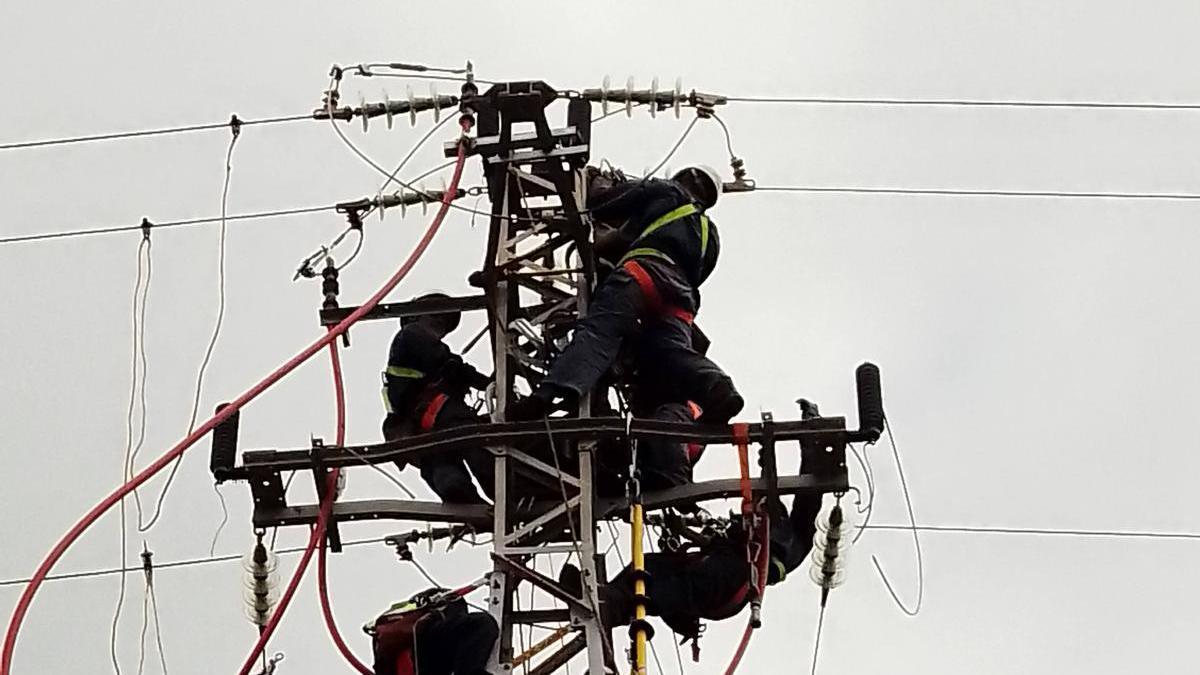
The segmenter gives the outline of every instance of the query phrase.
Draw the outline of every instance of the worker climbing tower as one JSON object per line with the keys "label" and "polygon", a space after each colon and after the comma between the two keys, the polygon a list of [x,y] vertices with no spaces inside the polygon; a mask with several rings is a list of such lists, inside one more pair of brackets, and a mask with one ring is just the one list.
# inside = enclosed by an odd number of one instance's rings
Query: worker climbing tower
{"label": "worker climbing tower", "polygon": [[[477,295],[381,304],[362,318],[366,321],[458,311],[485,311],[495,367],[494,388],[488,398],[492,422],[420,434],[385,443],[340,447],[316,441],[303,450],[247,450],[237,462],[237,416],[217,427],[213,437],[212,471],[216,480],[246,480],[254,500],[253,527],[310,526],[320,518],[320,504],[288,504],[281,474],[290,471],[310,472],[321,496],[329,472],[485,446],[494,457],[494,506],[390,499],[334,502],[325,534],[330,551],[341,551],[341,526],[354,521],[389,519],[453,524],[441,531],[452,537],[465,527],[494,533],[493,569],[488,578],[488,608],[500,627],[492,672],[507,673],[517,664],[532,664],[530,674],[549,675],[583,654],[591,675],[626,672],[628,659],[645,659],[637,646],[629,654],[601,619],[599,592],[609,576],[596,541],[598,529],[608,520],[634,517],[640,533],[643,513],[706,500],[742,497],[745,517],[754,517],[756,504],[774,505],[781,494],[844,492],[849,488],[844,455],[847,442],[876,440],[884,427],[877,368],[858,369],[859,430],[848,430],[843,417],[812,417],[796,421],[776,421],[767,413],[757,423],[716,426],[626,418],[610,404],[607,387],[580,398],[575,409],[535,422],[508,422],[504,414],[519,392],[534,389],[568,341],[575,322],[585,314],[597,275],[591,224],[585,207],[594,104],[644,105],[655,112],[692,106],[703,117],[724,99],[694,92],[607,88],[561,93],[542,81],[500,82],[480,93],[469,75],[460,97],[436,103],[457,106],[477,121],[477,135],[465,152],[482,166],[490,208],[487,247],[480,270],[465,272]],[[696,483],[654,492],[606,493],[597,482],[597,468],[614,449],[631,449],[639,438],[737,446],[743,468],[741,477]],[[532,624],[558,626],[569,638],[551,654],[516,651],[513,633]],[[576,555],[582,576],[579,587],[568,588],[537,569],[548,555]],[[780,476],[776,457],[787,441],[798,441],[806,473]],[[522,584],[535,588],[554,607],[521,609],[513,601]],[[357,308],[336,306],[326,295],[321,324],[334,326]],[[728,192],[751,189],[739,159]],[[761,476],[751,477],[746,452],[756,443]],[[550,122],[558,107],[565,98],[565,119]],[[446,145],[447,157],[459,153],[458,141]],[[391,541],[402,549],[410,539],[395,536]],[[649,633],[635,621],[643,645]]]}

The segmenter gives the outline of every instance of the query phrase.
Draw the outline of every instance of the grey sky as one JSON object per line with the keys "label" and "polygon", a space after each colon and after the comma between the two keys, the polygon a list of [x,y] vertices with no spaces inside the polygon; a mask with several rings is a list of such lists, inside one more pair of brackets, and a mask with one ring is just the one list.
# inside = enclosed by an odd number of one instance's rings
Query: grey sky
{"label": "grey sky", "polygon": [[[863,359],[878,362],[921,523],[1196,531],[1200,461],[1183,432],[1199,402],[1197,204],[1178,202],[768,194],[728,197],[714,212],[723,234],[723,261],[705,290],[703,324],[714,340],[714,356],[738,380],[752,414],[762,407],[791,418],[797,395],[817,399],[826,413],[853,412],[852,369]],[[9,58],[0,142],[153,126],[302,113],[318,105],[330,64],[390,60],[457,66],[470,57],[483,78],[536,78],[576,90],[632,75],[724,94],[1198,102],[1199,4],[1186,2],[913,2],[629,3],[228,3],[3,3],[0,36]],[[915,567],[907,534],[871,532],[853,553],[848,582],[829,600],[821,673],[1190,673],[1196,625],[1195,542],[925,535],[927,593],[922,615],[909,620],[892,606],[868,559],[878,553],[905,599],[913,598]],[[9,310],[1,328],[0,394],[7,474],[0,576],[26,577],[58,537],[119,481],[129,381],[130,305],[138,234],[0,247]],[[724,112],[737,150],[761,184],[1198,192],[1200,112],[1165,112],[732,105]],[[217,214],[228,132],[215,132],[0,153],[3,235]],[[317,335],[318,285],[290,282],[296,263],[343,225],[325,214],[229,226],[227,322],[207,381],[201,411],[237,394]],[[216,313],[216,227],[199,226],[156,233],[148,318],[149,462],[183,436],[195,375]],[[373,193],[380,181],[321,123],[246,128],[234,154],[230,212],[323,204]],[[233,672],[256,637],[242,613],[236,564],[165,570],[157,576],[167,654],[173,673]],[[111,578],[47,584],[36,599],[17,648],[15,672],[105,673],[116,582]],[[318,357],[243,411],[243,447],[303,447],[312,435],[333,436],[328,364]],[[424,586],[417,574],[380,545],[333,557],[330,578],[337,617],[358,654],[368,651],[358,626],[387,604]],[[817,589],[800,574],[772,591],[742,672],[793,673],[808,668],[816,616]],[[147,538],[161,560],[204,556],[220,514],[207,474],[206,441],[187,455],[161,524]],[[455,213],[396,299],[433,287],[459,292],[483,255],[485,229]],[[393,326],[357,327],[345,356],[352,441],[376,440],[380,413],[377,376]],[[594,155],[635,172],[657,163],[687,123],[640,113],[596,126]],[[348,672],[323,632],[310,573],[271,647],[288,653],[280,673]],[[406,254],[427,220],[394,212],[368,225],[364,256],[342,278],[346,303],[366,297]],[[108,515],[67,554],[59,571],[109,567],[117,562],[117,520]],[[433,121],[425,115],[416,127],[348,131],[379,162],[392,165]],[[249,500],[243,485],[225,487],[232,517],[217,550],[242,553],[249,547]],[[484,569],[486,552],[417,555],[447,584],[471,579]],[[702,121],[671,164],[703,160],[728,171],[719,129]],[[879,522],[902,523],[904,507],[885,447],[876,447]],[[697,673],[722,673],[743,624],[711,625]],[[128,672],[134,669],[142,587],[133,575],[120,649]],[[395,488],[363,469],[350,475],[350,497],[390,496]],[[349,98],[401,94],[402,83],[379,79],[344,83]],[[736,463],[714,451],[702,467],[705,476],[733,475]],[[442,136],[415,160],[409,175],[439,163]],[[401,526],[346,526],[346,536],[366,538]],[[666,671],[676,672],[668,639],[658,640]],[[0,588],[5,618],[20,592]],[[282,546],[301,542],[299,531],[280,534]]]}

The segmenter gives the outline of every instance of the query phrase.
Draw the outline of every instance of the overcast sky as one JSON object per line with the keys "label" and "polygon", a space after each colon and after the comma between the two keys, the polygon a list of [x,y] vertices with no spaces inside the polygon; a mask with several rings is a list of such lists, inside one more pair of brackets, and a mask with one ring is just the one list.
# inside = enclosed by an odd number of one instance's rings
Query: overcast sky
{"label": "overcast sky", "polygon": [[[798,395],[853,418],[852,370],[863,359],[878,363],[921,524],[1198,531],[1200,457],[1187,431],[1197,409],[1200,207],[1193,202],[761,193],[728,197],[712,213],[722,227],[723,258],[706,289],[702,324],[748,401],[746,418],[764,409],[790,419]],[[1200,6],[1193,2],[911,2],[629,3],[6,2],[0,5],[0,39],[8,54],[0,142],[307,112],[319,104],[331,62],[405,61],[454,66],[473,59],[481,78],[541,78],[562,89],[682,76],[686,87],[731,95],[1200,102],[1200,82],[1190,70],[1200,57]],[[906,618],[893,605],[869,561],[877,553],[906,601],[916,596],[911,540],[903,532],[870,532],[853,552],[847,583],[830,597],[819,673],[1111,674],[1194,671],[1198,543],[1193,541],[925,534],[926,597],[919,617]],[[23,578],[75,520],[119,483],[130,385],[131,301],[138,233],[0,246],[7,311],[0,329],[0,432],[6,447],[1,576]],[[765,185],[1200,192],[1200,112],[739,105],[722,111],[752,175]],[[1,236],[216,215],[229,132],[218,131],[0,153]],[[202,412],[236,395],[318,335],[319,284],[290,281],[298,260],[342,229],[338,216],[325,213],[229,225],[226,321],[202,397]],[[184,436],[196,372],[216,316],[217,227],[208,225],[157,232],[147,318],[148,463]],[[320,122],[246,128],[232,158],[231,213],[322,204],[373,194],[380,180]],[[234,672],[257,636],[242,616],[240,569],[227,563],[160,571],[156,578],[168,664],[173,674]],[[108,635],[118,582],[110,577],[48,583],[36,598],[16,650],[15,673],[110,673]],[[243,448],[305,448],[311,435],[333,438],[333,409],[327,362],[317,357],[242,412]],[[426,584],[381,545],[355,548],[330,560],[335,612],[353,648],[366,659],[369,645],[357,626]],[[771,590],[743,672],[807,672],[817,612],[817,588],[799,574]],[[220,517],[202,442],[187,455],[159,525],[145,538],[159,561],[205,556]],[[486,227],[453,212],[425,258],[392,299],[434,288],[460,293],[483,257]],[[379,376],[393,324],[358,326],[345,356],[351,441],[378,441]],[[287,654],[281,674],[349,672],[325,635],[310,574],[270,648]],[[354,305],[374,290],[410,249],[427,220],[394,212],[368,225],[363,257],[343,275],[343,301]],[[660,161],[688,120],[610,117],[594,130],[594,154],[636,173]],[[105,568],[119,562],[116,513],[103,518],[66,554],[57,571]],[[374,158],[393,165],[432,123],[428,114],[417,125],[347,132]],[[471,580],[487,567],[483,549],[417,556],[447,585]],[[879,522],[904,523],[904,504],[886,447],[875,447]],[[232,514],[217,553],[248,551],[250,500],[244,484],[223,487]],[[701,121],[671,164],[701,161],[729,170],[718,127]],[[697,674],[722,673],[742,626],[742,618],[709,628]],[[142,582],[133,575],[119,649],[127,673],[136,668]],[[347,498],[392,497],[396,489],[367,469],[351,473]],[[348,101],[404,92],[398,80],[346,80]],[[736,475],[735,461],[720,451],[706,454],[703,476]],[[437,165],[446,131],[415,158],[408,176]],[[359,539],[405,529],[395,524],[347,524],[343,536]],[[655,640],[667,672],[677,672],[668,638]],[[21,587],[0,587],[0,608],[7,617]],[[474,317],[452,339],[461,346],[480,323]],[[281,532],[280,546],[302,543],[304,531]],[[295,501],[311,501],[312,486],[297,480]],[[428,494],[411,468],[404,479]],[[474,163],[463,181],[480,183]]]}

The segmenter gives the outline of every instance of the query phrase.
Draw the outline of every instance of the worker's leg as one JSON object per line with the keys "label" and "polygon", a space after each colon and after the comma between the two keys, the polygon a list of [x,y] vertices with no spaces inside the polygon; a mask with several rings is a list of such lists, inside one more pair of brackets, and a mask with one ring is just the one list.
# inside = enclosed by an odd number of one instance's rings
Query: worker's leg
{"label": "worker's leg", "polygon": [[[638,462],[642,477],[642,487],[647,490],[660,490],[687,484],[692,481],[692,473],[685,444],[679,441],[655,439],[638,441]],[[693,423],[692,411],[683,403],[671,403],[659,406],[652,415],[654,420]]]}
{"label": "worker's leg", "polygon": [[[463,451],[462,456],[466,466],[486,495],[490,496],[494,495],[494,474],[493,455],[483,446]],[[451,399],[446,402],[435,421],[434,430],[439,430],[488,422],[487,418],[479,415],[461,399]]]}
{"label": "worker's leg", "polygon": [[646,302],[636,281],[622,268],[611,274],[597,290],[586,316],[579,322],[569,345],[555,361],[539,390],[551,395],[569,392],[577,396],[589,391],[616,360],[622,342],[637,331],[639,318],[646,310]]}
{"label": "worker's leg", "polygon": [[[415,462],[419,469],[422,477],[444,503],[479,503],[483,501],[471,479],[471,475],[463,459],[465,455],[479,451],[468,451],[464,453],[427,456]],[[462,400],[448,399],[435,419],[433,430],[441,430],[473,423],[478,419]]]}
{"label": "worker's leg", "polygon": [[677,399],[695,401],[703,410],[702,422],[724,424],[741,410],[744,404],[730,377],[710,359],[698,353],[692,346],[692,334],[690,325],[675,316],[648,321],[639,343],[638,358],[638,370],[641,377],[668,383],[675,389]]}

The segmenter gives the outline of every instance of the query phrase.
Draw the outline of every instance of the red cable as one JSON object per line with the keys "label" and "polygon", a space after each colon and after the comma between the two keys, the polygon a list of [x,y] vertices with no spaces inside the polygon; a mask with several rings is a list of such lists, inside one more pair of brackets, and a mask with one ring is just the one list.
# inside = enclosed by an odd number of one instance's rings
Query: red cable
{"label": "red cable", "polygon": [[[455,170],[438,212],[423,237],[403,264],[383,286],[361,306],[326,333],[203,423],[167,452],[97,504],[58,541],[38,567],[19,599],[8,625],[0,661],[0,675],[11,675],[11,663],[19,630],[35,595],[49,573],[71,545],[102,515],[123,498],[173,461],[218,425],[330,343],[379,304],[408,273],[427,248],[440,226],[456,193],[465,160],[465,146],[460,142]],[[298,571],[303,570],[318,538],[313,536]],[[272,622],[282,615],[283,603],[274,614]],[[464,123],[464,135],[470,126]],[[318,529],[323,529],[319,519]]]}
{"label": "red cable", "polygon": [[[326,547],[322,541],[319,546],[317,563],[318,581],[318,589],[321,608],[327,629],[334,644],[349,664],[362,675],[374,675],[374,671],[359,661],[346,644],[337,627],[332,611],[328,593],[327,578],[327,556]],[[336,445],[344,446],[345,438],[346,414],[344,386],[337,342],[333,342],[329,346],[335,394],[337,427],[336,438]]]}
{"label": "red cable", "polygon": [[[769,561],[769,536],[770,528],[769,517],[764,516],[761,532],[759,559],[756,563],[759,571],[757,589],[759,601],[764,597]],[[748,648],[749,643],[754,630],[748,621],[739,645],[724,675],[733,675]]]}

